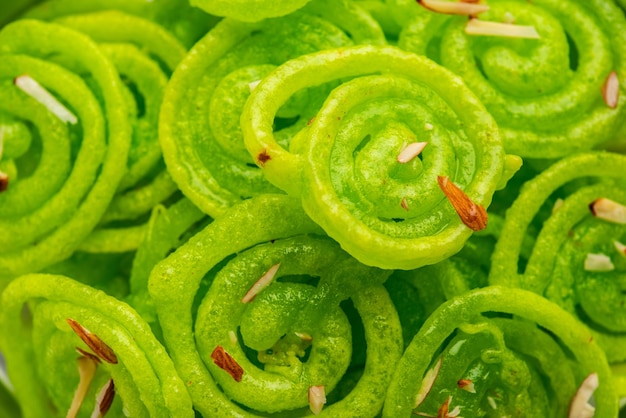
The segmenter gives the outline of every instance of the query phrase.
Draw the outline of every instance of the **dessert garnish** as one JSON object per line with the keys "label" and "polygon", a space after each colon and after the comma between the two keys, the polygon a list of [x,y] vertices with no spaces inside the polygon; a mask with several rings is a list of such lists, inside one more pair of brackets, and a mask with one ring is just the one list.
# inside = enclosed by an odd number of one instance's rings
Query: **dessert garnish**
{"label": "dessert garnish", "polygon": [[466,15],[473,16],[489,10],[489,6],[466,1],[451,1],[429,0],[418,0],[418,3],[427,9],[438,13],[449,14]]}
{"label": "dessert garnish", "polygon": [[464,390],[470,393],[476,393],[475,387],[473,381],[470,379],[462,379],[458,380],[457,385],[460,389]]}
{"label": "dessert garnish", "polygon": [[584,263],[584,269],[587,271],[600,272],[607,271],[611,271],[615,269],[615,267],[610,258],[610,257],[605,254],[599,253],[587,253]]}
{"label": "dessert garnish", "polygon": [[397,160],[400,163],[407,163],[414,159],[421,153],[428,143],[426,142],[412,142],[405,147],[398,155]]}
{"label": "dessert garnish", "polygon": [[271,284],[280,266],[279,262],[268,269],[250,288],[241,300],[242,303],[248,303],[252,301],[258,293],[259,293],[264,289]]}
{"label": "dessert garnish", "polygon": [[9,178],[8,174],[1,171],[0,172],[0,192],[3,192],[7,190],[9,186]]}
{"label": "dessert garnish", "polygon": [[327,401],[326,398],[324,385],[319,385],[315,386],[310,386],[308,392],[308,396],[310,409],[314,415],[319,415]]}
{"label": "dessert garnish", "polygon": [[619,99],[619,79],[617,74],[615,71],[611,71],[607,77],[602,87],[602,95],[606,104],[611,108],[614,109],[617,107]]}
{"label": "dessert garnish", "polygon": [[111,406],[114,399],[115,391],[115,387],[113,379],[109,379],[106,384],[102,387],[97,395],[96,399],[96,403],[94,409],[92,413],[91,418],[100,418],[104,417],[109,410]]}
{"label": "dessert garnish", "polygon": [[437,377],[439,373],[442,363],[442,357],[440,357],[432,368],[428,370],[423,379],[420,388],[417,393],[415,403],[415,408],[417,408],[424,400],[430,392]]}
{"label": "dessert garnish", "polygon": [[64,122],[72,124],[76,124],[78,121],[77,117],[60,102],[49,92],[35,80],[28,75],[22,75],[14,78],[14,84],[28,95],[32,97],[43,105]]}
{"label": "dessert garnish", "polygon": [[72,329],[80,338],[99,358],[108,363],[113,364],[117,364],[118,360],[113,350],[96,335],[92,333],[76,321],[67,317],[66,321]]}
{"label": "dessert garnish", "polygon": [[599,378],[597,373],[591,373],[584,379],[571,402],[568,418],[589,418],[594,416],[595,408],[589,402],[595,391],[599,385]]}
{"label": "dessert garnish", "polygon": [[465,32],[470,35],[477,35],[496,36],[518,38],[537,39],[541,38],[534,26],[519,25],[508,23],[488,21],[475,18],[468,19],[465,29]]}
{"label": "dessert garnish", "polygon": [[446,176],[438,176],[438,184],[454,208],[463,223],[471,229],[475,231],[479,231],[486,228],[488,219],[487,213],[483,206],[475,203],[457,186]]}
{"label": "dessert garnish", "polygon": [[589,206],[590,210],[595,217],[611,222],[619,224],[626,224],[626,206],[607,198],[600,198],[593,201]]}
{"label": "dessert garnish", "polygon": [[211,354],[211,357],[216,365],[228,373],[237,382],[241,382],[244,371],[243,369],[231,355],[225,351],[221,345],[217,345]]}
{"label": "dessert garnish", "polygon": [[66,416],[68,418],[75,418],[77,415],[87,393],[97,369],[97,362],[91,357],[81,355],[77,360],[79,375],[79,383]]}

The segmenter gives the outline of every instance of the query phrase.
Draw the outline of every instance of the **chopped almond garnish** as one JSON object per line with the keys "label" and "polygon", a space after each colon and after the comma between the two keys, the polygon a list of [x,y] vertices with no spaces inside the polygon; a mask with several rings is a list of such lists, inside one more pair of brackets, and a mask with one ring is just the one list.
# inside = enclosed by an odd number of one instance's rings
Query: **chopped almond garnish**
{"label": "chopped almond garnish", "polygon": [[79,410],[82,405],[86,395],[97,369],[97,364],[91,357],[82,356],[77,359],[79,375],[79,383],[74,395],[70,408],[67,413],[66,418],[74,418],[78,415]]}
{"label": "chopped almond garnish", "polygon": [[408,163],[419,155],[427,145],[427,142],[414,142],[407,145],[400,153],[397,157],[397,161],[400,163]]}
{"label": "chopped almond garnish", "polygon": [[611,222],[621,224],[626,224],[626,206],[606,198],[601,198],[596,200],[589,205],[589,209],[595,217]]}
{"label": "chopped almond garnish", "polygon": [[241,382],[244,371],[243,369],[231,355],[226,352],[222,346],[218,345],[211,354],[211,357],[216,365],[224,370],[231,375],[236,382]]}
{"label": "chopped almond garnish", "polygon": [[3,192],[7,190],[9,186],[9,178],[8,174],[4,173],[5,172],[0,171],[0,192]]}
{"label": "chopped almond garnish", "polygon": [[442,404],[438,410],[436,418],[460,418],[459,416],[460,412],[460,408],[461,407],[457,406],[451,411],[449,411],[450,404],[452,400],[452,396],[449,396],[447,400]]}
{"label": "chopped almond garnish", "polygon": [[23,91],[43,105],[51,112],[61,120],[66,123],[75,124],[78,122],[77,117],[35,80],[31,77],[27,75],[22,75],[14,78],[14,84]]}
{"label": "chopped almond garnish", "polygon": [[438,182],[441,189],[448,199],[464,224],[474,231],[479,231],[486,228],[488,219],[487,213],[484,207],[475,203],[458,187],[445,176],[438,176]]}
{"label": "chopped almond garnish", "polygon": [[228,332],[230,341],[233,346],[237,345],[238,341],[237,335],[236,335],[235,331],[231,330]]}
{"label": "chopped almond garnish", "polygon": [[418,0],[418,3],[427,9],[437,13],[473,16],[489,10],[489,6],[465,1],[458,2],[454,1],[426,0]]}
{"label": "chopped almond garnish", "polygon": [[401,201],[400,206],[407,211],[409,211],[409,208],[408,203],[406,198],[403,198]]}
{"label": "chopped almond garnish", "polygon": [[108,363],[113,364],[117,364],[118,360],[113,350],[96,335],[92,333],[77,322],[69,318],[65,319],[72,329],[81,339],[99,358]]}
{"label": "chopped almond garnish", "polygon": [[322,384],[318,386],[310,386],[308,392],[308,397],[310,409],[314,415],[319,415],[323,408],[326,403],[325,388]]}
{"label": "chopped almond garnish", "polygon": [[460,389],[464,390],[470,393],[476,393],[475,387],[473,382],[469,379],[462,379],[458,380],[457,385]]}
{"label": "chopped almond garnish", "polygon": [[534,39],[538,39],[541,37],[533,26],[513,25],[515,24],[488,21],[472,18],[467,23],[465,30],[466,33],[470,35],[478,35],[495,36],[521,38]]}
{"label": "chopped almond garnish", "polygon": [[279,262],[268,269],[266,273],[253,284],[241,300],[242,303],[248,303],[252,301],[256,296],[259,293],[268,286],[273,280],[280,266]]}
{"label": "chopped almond garnish", "polygon": [[447,418],[463,418],[458,416],[460,415],[461,409],[459,405],[457,405],[453,410],[448,413]]}
{"label": "chopped almond garnish", "polygon": [[101,364],[101,359],[97,356],[79,347],[75,347],[76,351],[82,356],[86,357],[90,359],[96,363]]}
{"label": "chopped almond garnish", "polygon": [[584,268],[586,271],[601,272],[611,271],[615,269],[610,257],[604,254],[596,254],[590,253],[586,255],[584,263]]}
{"label": "chopped almond garnish", "polygon": [[626,256],[626,245],[625,245],[618,241],[614,241],[614,245],[617,250],[622,256]]}
{"label": "chopped almond garnish", "polygon": [[262,80],[258,80],[248,83],[249,88],[250,92],[252,92],[260,82]]}
{"label": "chopped almond garnish", "polygon": [[96,404],[92,413],[91,418],[100,418],[104,417],[109,410],[111,406],[114,399],[115,393],[115,388],[113,380],[109,378],[109,380],[101,389],[98,394],[96,398]]}
{"label": "chopped almond garnish", "polygon": [[451,400],[451,396],[449,396],[447,400],[439,407],[437,415],[437,418],[446,418],[448,417],[448,413],[449,405]]}
{"label": "chopped almond garnish", "polygon": [[551,211],[552,214],[556,213],[562,206],[564,204],[564,200],[560,198],[557,198],[555,202]]}
{"label": "chopped almond garnish", "polygon": [[301,340],[309,342],[313,340],[313,338],[310,334],[302,332],[295,332],[295,335],[301,339]]}
{"label": "chopped almond garnish", "polygon": [[602,87],[602,93],[604,100],[608,107],[614,109],[617,107],[619,98],[619,79],[617,74],[615,71],[611,71],[607,77]]}
{"label": "chopped almond garnish", "polygon": [[264,167],[266,162],[270,160],[271,160],[271,156],[267,153],[267,150],[265,150],[263,151],[257,155],[257,160],[258,162],[261,167]]}
{"label": "chopped almond garnish", "polygon": [[570,405],[568,418],[588,418],[593,416],[595,409],[589,402],[593,394],[599,385],[599,379],[597,373],[592,373],[586,377],[577,391]]}
{"label": "chopped almond garnish", "polygon": [[423,379],[419,390],[416,396],[415,404],[414,408],[417,408],[424,400],[430,391],[439,373],[441,367],[442,361],[442,357],[440,357],[433,367],[427,371]]}

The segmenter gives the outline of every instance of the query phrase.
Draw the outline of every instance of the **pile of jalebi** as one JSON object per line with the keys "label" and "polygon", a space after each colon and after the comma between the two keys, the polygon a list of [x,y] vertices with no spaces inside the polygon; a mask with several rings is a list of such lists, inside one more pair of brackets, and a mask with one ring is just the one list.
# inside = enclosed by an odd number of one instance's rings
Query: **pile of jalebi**
{"label": "pile of jalebi", "polygon": [[521,417],[616,418],[626,391],[626,4],[623,0],[231,0],[16,0],[0,5],[0,417],[305,417]]}

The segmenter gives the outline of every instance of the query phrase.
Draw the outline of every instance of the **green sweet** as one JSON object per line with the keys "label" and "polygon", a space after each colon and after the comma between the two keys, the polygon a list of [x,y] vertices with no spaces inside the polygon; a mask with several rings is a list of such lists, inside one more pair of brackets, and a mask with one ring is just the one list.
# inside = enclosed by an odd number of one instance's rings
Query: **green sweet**
{"label": "green sweet", "polygon": [[[27,129],[11,129],[6,141],[28,144],[19,148],[26,154],[10,156],[17,161],[18,176],[6,192],[0,194],[0,230],[0,278],[11,278],[23,273],[36,271],[70,256],[85,238],[96,226],[110,202],[124,173],[131,133],[121,82],[115,69],[91,40],[80,33],[55,24],[24,20],[7,25],[0,33],[1,74],[4,80],[2,87],[1,113],[9,115],[13,123],[34,125],[34,129],[25,140],[11,134],[25,133]],[[28,74],[62,99],[78,117],[79,125],[68,126],[33,99],[17,89],[10,80],[22,74]],[[87,83],[76,74],[85,75]]]}
{"label": "green sweet", "polygon": [[[558,158],[582,150],[588,150],[613,138],[626,115],[626,20],[612,0],[595,0],[583,2],[575,0],[541,0],[530,2],[523,0],[489,0],[489,11],[479,15],[480,20],[503,22],[512,14],[516,25],[534,25],[541,39],[514,39],[505,37],[469,35],[465,33],[466,17],[444,15],[428,11],[415,4],[409,6],[406,1],[396,0],[397,6],[407,17],[398,45],[404,49],[431,57],[460,76],[480,99],[499,124],[506,151],[525,157],[540,158]],[[602,85],[613,70],[620,77],[619,102],[614,110],[603,101]]]}
{"label": "green sweet", "polygon": [[[472,232],[463,224],[438,186],[437,176],[449,176],[474,202],[487,206],[498,183],[511,176],[505,168],[505,158],[495,122],[461,80],[430,60],[390,47],[360,46],[312,54],[291,60],[271,73],[255,88],[246,104],[241,122],[248,150],[271,182],[294,196],[300,196],[305,211],[352,255],[363,263],[384,268],[411,269],[440,261],[459,251]],[[288,150],[279,145],[271,128],[277,111],[294,94],[305,88],[341,79],[351,79],[332,91],[322,108],[308,126],[301,131]],[[409,142],[427,141],[428,145],[419,157],[406,164],[397,163],[397,156]],[[405,198],[409,211],[402,205]]]}
{"label": "green sweet", "polygon": [[[584,326],[561,308],[538,295],[524,290],[491,285],[454,298],[440,306],[427,320],[404,353],[388,392],[383,413],[384,417],[411,416],[426,370],[437,362],[439,349],[443,347],[441,366],[433,387],[419,409],[428,408],[431,414],[452,395],[451,411],[457,405],[466,416],[488,416],[490,409],[503,416],[521,409],[525,416],[560,416],[565,414],[580,382],[591,373],[598,373],[599,385],[594,395],[597,417],[614,417],[617,413],[617,399],[606,357]],[[469,393],[458,388],[458,380],[468,378],[474,382],[476,393]],[[513,315],[515,319],[493,318],[497,313]],[[575,364],[569,360],[567,352],[573,353]],[[541,330],[536,324],[548,331]]]}
{"label": "green sweet", "polygon": [[[303,54],[351,44],[351,40],[342,29],[344,24],[353,32],[356,41],[383,43],[384,38],[381,30],[369,19],[351,9],[340,10],[338,6],[323,8],[327,2],[316,0],[317,9],[255,24],[243,23],[230,19],[223,20],[194,47],[173,75],[167,89],[161,113],[159,135],[168,170],[184,194],[210,216],[218,216],[233,204],[249,197],[265,193],[276,193],[277,189],[268,183],[245,149],[239,125],[240,114],[251,89],[250,84],[259,80],[279,64]],[[279,115],[284,126],[277,133],[285,144],[313,116],[325,96],[325,88],[312,91],[296,100]],[[344,22],[336,26],[327,20],[327,15]]]}
{"label": "green sweet", "polygon": [[106,11],[95,13],[65,16],[54,21],[82,32],[99,42],[101,48],[116,67],[128,90],[127,94],[133,127],[133,134],[128,162],[128,168],[120,185],[117,194],[100,223],[99,228],[81,244],[81,250],[91,252],[123,252],[137,249],[145,233],[146,216],[154,206],[168,199],[176,190],[176,185],[165,170],[157,135],[158,118],[165,88],[169,77],[186,53],[185,49],[175,38],[159,25],[145,19],[115,11]]}
{"label": "green sweet", "polygon": [[[308,387],[323,384],[328,394],[335,387],[350,363],[351,342],[348,319],[338,306],[343,299],[351,298],[362,320],[367,340],[367,358],[363,373],[355,388],[345,398],[323,408],[322,416],[375,416],[380,409],[393,368],[402,351],[402,336],[396,311],[382,285],[389,273],[359,264],[328,238],[308,236],[322,232],[306,216],[295,199],[278,195],[263,195],[233,206],[228,213],[214,221],[154,268],[150,277],[149,290],[155,305],[165,341],[181,377],[186,381],[196,409],[205,416],[260,416],[256,413],[286,410],[292,416],[306,415]],[[241,381],[237,382],[213,362],[209,355],[220,344],[244,370]],[[249,304],[240,302],[248,290],[271,266],[280,263],[276,279]],[[307,344],[295,332],[312,335],[310,352],[303,361]],[[252,408],[249,413],[237,404]],[[257,354],[259,362],[251,360]]]}
{"label": "green sweet", "polygon": [[[575,155],[559,161],[525,184],[520,194],[507,213],[500,239],[497,243],[492,258],[493,265],[489,278],[491,283],[524,288],[538,293],[555,302],[574,315],[578,315],[582,312],[600,346],[605,350],[610,361],[625,361],[625,335],[626,331],[624,299],[619,282],[626,268],[622,255],[615,248],[614,241],[626,242],[626,228],[622,225],[594,218],[588,207],[594,200],[605,197],[626,205],[626,194],[624,190],[623,169],[626,165],[626,156],[605,152],[595,152]],[[520,256],[522,243],[535,216],[555,194],[563,198],[563,204],[543,221],[529,254]],[[584,261],[588,253],[605,254],[615,261],[616,269],[611,272],[593,272],[584,270]],[[518,271],[519,262],[525,262],[523,271]]]}
{"label": "green sweet", "polygon": [[[0,326],[3,331],[0,344],[7,361],[10,378],[24,418],[33,417],[64,416],[69,409],[78,380],[75,345],[88,349],[68,326],[66,319],[71,318],[101,338],[114,352],[119,360],[117,365],[103,363],[93,382],[83,411],[93,409],[96,392],[110,376],[114,379],[116,398],[110,414],[121,417],[123,408],[132,417],[194,417],[192,405],[183,382],[178,376],[165,350],[156,339],[147,324],[126,304],[101,292],[63,276],[49,275],[27,275],[14,280],[1,295]],[[25,303],[29,307],[32,323],[27,327],[22,320]]]}

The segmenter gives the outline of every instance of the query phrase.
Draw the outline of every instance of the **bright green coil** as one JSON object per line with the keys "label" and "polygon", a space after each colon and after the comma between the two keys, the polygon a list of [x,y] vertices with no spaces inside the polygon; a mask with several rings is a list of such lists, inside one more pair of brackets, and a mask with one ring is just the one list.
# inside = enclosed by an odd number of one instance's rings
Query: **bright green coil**
{"label": "bright green coil", "polygon": [[72,330],[66,320],[72,319],[96,335],[113,350],[117,358],[117,364],[102,363],[97,366],[97,371],[81,410],[81,416],[86,416],[94,409],[96,394],[109,378],[113,378],[116,394],[108,417],[194,417],[191,400],[166,351],[153,335],[147,323],[128,305],[99,291],[63,276],[51,275],[25,275],[11,282],[2,294],[0,316],[0,327],[3,331],[0,346],[7,361],[9,374],[14,390],[14,395],[19,402],[23,418],[65,417],[70,407],[79,379],[76,347],[91,351]]}
{"label": "bright green coil", "polygon": [[[489,279],[490,283],[523,288],[545,296],[585,322],[611,362],[626,360],[626,311],[624,306],[623,281],[626,274],[626,256],[616,248],[615,242],[626,243],[626,225],[594,217],[588,206],[598,199],[607,198],[626,206],[624,171],[626,156],[605,152],[578,154],[559,161],[525,184],[520,194],[507,213],[500,239],[495,247]],[[540,219],[541,225],[530,253],[525,256],[520,255],[523,240],[538,213],[548,213]],[[603,254],[611,260],[615,268],[610,271],[585,270],[585,260],[589,254]],[[557,199],[561,199],[562,204],[555,206]]]}
{"label": "bright green coil", "polygon": [[[26,272],[33,272],[69,257],[98,223],[110,202],[125,172],[131,132],[123,89],[118,73],[96,44],[80,33],[55,24],[24,20],[7,25],[0,33],[1,120],[4,148],[0,170],[9,173],[10,183],[8,190],[0,194],[0,278],[11,278]],[[65,124],[45,107],[15,86],[12,79],[21,75],[28,75],[54,94],[77,116],[78,124]]]}
{"label": "bright green coil", "polygon": [[[391,272],[364,266],[342,251],[336,243],[324,236],[316,225],[305,215],[296,199],[280,195],[263,195],[234,206],[223,216],[215,220],[155,267],[150,276],[149,291],[156,307],[165,342],[182,379],[186,382],[196,410],[204,416],[237,417],[261,416],[265,413],[283,411],[290,416],[309,415],[308,391],[310,386],[324,386],[328,397],[343,386],[342,378],[351,363],[352,348],[351,325],[339,303],[351,298],[365,330],[367,356],[361,376],[345,397],[326,405],[319,416],[373,417],[380,411],[388,383],[402,351],[402,333],[396,310],[382,284]],[[211,354],[220,345],[243,369],[242,380],[238,381],[212,361]],[[273,266],[279,264],[274,280],[249,303],[241,302],[249,288]]]}
{"label": "bright green coil", "polygon": [[[594,417],[616,417],[618,403],[606,357],[585,327],[573,317],[556,305],[531,292],[498,286],[491,286],[461,295],[442,304],[428,319],[403,354],[385,401],[383,417],[407,417],[422,414],[435,417],[444,403],[449,402],[447,411],[451,413],[458,407],[460,416],[474,417],[493,416],[567,416],[570,404],[582,380],[592,373],[597,373],[599,385],[594,394],[596,410]],[[430,389],[421,402],[416,402],[428,370],[435,370],[440,360],[440,366]],[[472,386],[463,386],[462,379],[470,382]]]}
{"label": "bright green coil", "polygon": [[[515,25],[533,26],[539,34],[540,39],[528,39],[491,36],[470,35],[465,32],[468,17],[444,15],[428,11],[413,2],[395,0],[398,11],[406,16],[398,46],[409,51],[429,56],[463,78],[498,122],[506,151],[523,157],[542,158],[558,158],[582,150],[587,150],[612,139],[623,122],[626,110],[626,20],[612,0],[540,0],[529,2],[525,0],[488,0],[489,11],[479,14],[478,19],[497,22],[513,21]],[[604,101],[602,87],[612,71],[616,72],[620,81],[619,98],[616,108],[609,107]]]}
{"label": "bright green coil", "polygon": [[124,83],[133,132],[126,172],[115,197],[99,224],[99,228],[82,243],[80,249],[89,252],[124,252],[134,250],[139,246],[146,232],[148,215],[154,206],[167,200],[178,189],[166,171],[162,159],[157,130],[159,113],[164,93],[169,77],[186,53],[185,49],[173,36],[160,26],[142,18],[116,11],[105,11],[86,14],[72,15],[56,19],[55,22],[83,32],[99,43],[102,50],[116,67]]}
{"label": "bright green coil", "polygon": [[[206,213],[215,218],[232,205],[244,199],[264,193],[277,193],[277,189],[267,182],[262,172],[257,168],[244,145],[239,122],[244,103],[257,82],[281,63],[303,54],[353,44],[348,32],[356,42],[383,43],[385,38],[381,30],[369,15],[356,7],[344,8],[325,0],[315,0],[307,10],[282,18],[270,19],[257,23],[244,23],[231,19],[224,19],[199,42],[194,47],[174,73],[166,91],[160,119],[159,135],[168,170],[184,194]],[[303,94],[280,112],[277,121],[277,133],[284,145],[314,115],[326,95],[327,87],[322,87]]]}
{"label": "bright green coil", "polygon": [[[505,158],[495,122],[460,79],[428,59],[392,47],[358,46],[311,54],[291,60],[271,73],[255,88],[246,104],[241,121],[247,148],[270,181],[290,194],[301,198],[305,212],[348,252],[363,263],[389,269],[411,269],[438,262],[459,251],[472,232],[461,220],[438,185],[438,176],[448,176],[476,203],[487,207],[497,186],[515,170],[512,158]],[[279,144],[272,128],[273,122],[278,111],[291,97],[312,86],[347,79],[331,92],[320,110],[298,134],[288,150]],[[403,165],[396,159],[405,146],[412,142],[428,142],[420,156]]]}

